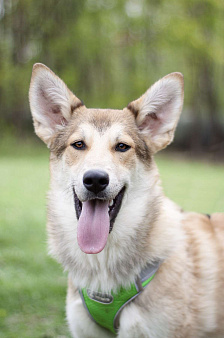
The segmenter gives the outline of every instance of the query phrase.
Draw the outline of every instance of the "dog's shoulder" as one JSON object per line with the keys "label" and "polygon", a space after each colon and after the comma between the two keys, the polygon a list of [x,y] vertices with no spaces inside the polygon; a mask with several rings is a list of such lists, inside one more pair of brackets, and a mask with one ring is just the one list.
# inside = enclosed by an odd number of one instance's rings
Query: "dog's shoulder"
{"label": "dog's shoulder", "polygon": [[196,213],[185,213],[183,220],[183,224],[185,231],[188,256],[194,266],[194,270],[199,279],[205,283],[205,280],[209,280],[212,282],[207,286],[210,288],[216,288],[220,280],[224,280],[224,273],[223,269],[224,263],[224,213],[216,213],[211,215],[207,215]]}
{"label": "dog's shoulder", "polygon": [[216,239],[220,240],[220,235],[223,239],[222,241],[224,244],[224,213],[215,213],[210,215],[206,214],[202,214],[194,212],[184,212],[183,223],[185,230],[188,235],[193,235],[197,237],[198,235],[203,236],[203,234],[206,236],[213,237]]}
{"label": "dog's shoulder", "polygon": [[218,235],[222,236],[223,242],[224,244],[224,213],[215,213],[211,215],[210,220],[211,223],[214,230],[217,234]]}

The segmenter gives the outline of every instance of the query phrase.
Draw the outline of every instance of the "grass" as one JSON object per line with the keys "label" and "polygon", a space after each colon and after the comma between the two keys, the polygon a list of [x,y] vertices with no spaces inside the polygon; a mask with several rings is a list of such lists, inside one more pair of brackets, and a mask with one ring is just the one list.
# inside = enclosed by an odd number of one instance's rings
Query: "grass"
{"label": "grass", "polygon": [[[9,155],[6,147],[2,147],[0,166],[0,249],[0,337],[41,337],[45,338],[56,337],[69,337],[65,316],[66,276],[59,265],[47,256],[46,236],[45,225],[46,213],[45,198],[49,180],[48,167],[48,152],[37,144],[33,148],[15,143]],[[224,210],[224,165],[214,165],[197,162],[181,161],[174,158],[158,156],[158,163],[164,187],[165,193],[185,209],[208,213]]]}
{"label": "grass", "polygon": [[163,155],[163,156],[158,155],[157,162],[162,180],[162,184],[166,195],[177,203],[186,211],[194,211],[203,213],[224,212],[224,164],[215,164],[197,161],[178,159],[174,156],[168,157]]}
{"label": "grass", "polygon": [[3,156],[0,161],[0,187],[1,191],[0,198],[0,300],[0,337],[18,337],[22,338],[29,337],[69,337],[65,317],[66,277],[59,265],[47,256],[45,222],[46,216],[45,197],[49,179],[48,168],[48,152],[38,150],[37,155],[32,154],[28,151],[24,154],[16,154],[12,156]]}

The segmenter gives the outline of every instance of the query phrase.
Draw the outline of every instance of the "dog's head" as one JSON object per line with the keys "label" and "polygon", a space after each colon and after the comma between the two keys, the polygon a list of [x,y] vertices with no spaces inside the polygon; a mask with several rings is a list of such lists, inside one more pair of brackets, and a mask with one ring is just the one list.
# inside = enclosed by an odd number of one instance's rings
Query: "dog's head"
{"label": "dog's head", "polygon": [[[144,172],[150,171],[151,156],[159,150],[164,148],[173,140],[175,128],[182,109],[183,99],[183,76],[179,73],[173,73],[166,76],[154,84],[145,94],[122,110],[100,109],[87,109],[84,105],[50,69],[41,64],[35,64],[33,70],[29,95],[32,114],[36,133],[47,145],[50,149],[52,162],[51,168],[53,180],[65,188],[69,187],[73,192],[76,215],[78,220],[77,237],[80,248],[87,253],[98,253],[103,249],[121,207],[123,198],[131,187],[135,189],[139,186],[145,186],[149,183],[144,181],[146,176],[141,174],[144,167]],[[133,178],[137,184],[132,186]]]}

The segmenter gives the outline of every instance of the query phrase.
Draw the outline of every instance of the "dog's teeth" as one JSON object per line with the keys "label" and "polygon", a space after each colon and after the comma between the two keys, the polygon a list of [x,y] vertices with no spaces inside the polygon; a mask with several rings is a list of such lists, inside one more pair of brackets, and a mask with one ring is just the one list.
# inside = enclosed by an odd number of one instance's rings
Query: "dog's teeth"
{"label": "dog's teeth", "polygon": [[112,200],[109,202],[109,206],[112,206],[114,202],[114,200]]}

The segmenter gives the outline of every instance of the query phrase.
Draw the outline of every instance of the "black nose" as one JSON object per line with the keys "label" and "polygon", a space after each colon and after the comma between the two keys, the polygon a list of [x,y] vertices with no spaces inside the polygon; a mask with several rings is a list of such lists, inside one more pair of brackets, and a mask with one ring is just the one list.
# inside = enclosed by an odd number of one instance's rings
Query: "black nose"
{"label": "black nose", "polygon": [[100,192],[106,188],[109,183],[109,177],[107,173],[103,171],[97,170],[90,170],[86,172],[83,177],[83,183],[87,190],[88,190],[95,193],[96,194]]}

